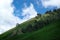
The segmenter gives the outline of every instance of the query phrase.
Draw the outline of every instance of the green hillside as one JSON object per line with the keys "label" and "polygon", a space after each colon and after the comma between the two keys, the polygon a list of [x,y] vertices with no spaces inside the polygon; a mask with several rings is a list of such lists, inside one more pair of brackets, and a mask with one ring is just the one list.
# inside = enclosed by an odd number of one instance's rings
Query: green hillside
{"label": "green hillside", "polygon": [[[55,21],[57,22],[54,22],[46,26],[42,29],[35,32],[31,33],[29,35],[25,34],[28,36],[22,38],[22,40],[60,40],[60,21]],[[19,37],[15,40],[19,40],[20,38]],[[15,39],[15,38],[14,37],[14,39]]]}
{"label": "green hillside", "polygon": [[0,35],[0,40],[60,40],[60,9],[55,10],[57,9],[53,10],[54,11],[48,11],[43,15],[39,14],[38,13],[36,17],[29,20],[21,24],[17,24],[16,27],[10,30],[9,30],[6,32]]}

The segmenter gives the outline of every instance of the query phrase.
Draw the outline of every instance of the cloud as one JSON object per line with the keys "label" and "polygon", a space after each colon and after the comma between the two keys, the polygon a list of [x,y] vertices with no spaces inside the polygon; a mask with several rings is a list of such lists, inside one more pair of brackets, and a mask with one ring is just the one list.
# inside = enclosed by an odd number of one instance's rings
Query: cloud
{"label": "cloud", "polygon": [[43,6],[46,8],[50,6],[60,8],[60,0],[41,0]]}
{"label": "cloud", "polygon": [[13,0],[0,0],[0,34],[12,28],[17,24],[15,23],[20,23],[20,19],[19,18],[14,16],[13,14],[14,10],[14,6],[12,6],[12,4]]}
{"label": "cloud", "polygon": [[23,19],[18,18],[20,17],[14,16],[13,12],[14,14],[14,10],[15,8],[12,4],[13,0],[0,0],[0,34],[10,29],[15,27],[16,25],[16,23],[21,23],[26,21],[30,19],[31,18],[35,17],[37,14],[37,13],[34,8],[33,5],[32,3],[29,7],[27,7],[22,9],[22,16],[24,16]]}
{"label": "cloud", "polygon": [[24,16],[23,20],[24,19],[28,19],[27,20],[32,18],[38,15],[37,14],[37,13],[35,9],[34,8],[33,4],[31,3],[29,7],[27,7],[27,5],[25,5],[26,7],[25,6],[22,10],[22,16]]}

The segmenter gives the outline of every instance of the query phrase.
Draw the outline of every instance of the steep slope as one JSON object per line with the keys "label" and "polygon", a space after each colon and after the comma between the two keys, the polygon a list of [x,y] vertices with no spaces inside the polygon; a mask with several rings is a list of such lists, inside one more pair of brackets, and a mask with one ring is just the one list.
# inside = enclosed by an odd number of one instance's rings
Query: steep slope
{"label": "steep slope", "polygon": [[9,30],[6,32],[0,35],[0,40],[59,40],[60,36],[60,11],[59,10],[55,10],[52,12],[47,12],[46,14],[42,15],[38,14],[38,16],[36,16],[36,17],[29,20],[21,24],[17,24],[16,27],[10,30]]}
{"label": "steep slope", "polygon": [[[22,39],[23,40],[60,40],[60,20],[55,22],[54,22],[46,26],[42,29],[35,32],[31,33]],[[19,38],[17,38],[17,40],[21,39]]]}
{"label": "steep slope", "polygon": [[38,30],[34,32],[30,33],[25,33],[20,35],[16,35],[9,38],[5,38],[4,40],[60,40],[60,20],[56,20],[58,21],[53,22],[50,24],[49,24],[41,29]]}

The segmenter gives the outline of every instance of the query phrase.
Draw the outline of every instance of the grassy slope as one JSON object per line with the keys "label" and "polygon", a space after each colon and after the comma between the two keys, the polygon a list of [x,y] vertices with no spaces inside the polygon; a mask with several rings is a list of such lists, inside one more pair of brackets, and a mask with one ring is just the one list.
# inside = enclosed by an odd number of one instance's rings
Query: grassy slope
{"label": "grassy slope", "polygon": [[[52,39],[58,40],[60,35],[60,20],[52,23],[46,26],[43,26],[45,27],[37,31],[30,33],[26,33],[22,34],[24,33],[17,35],[13,35],[15,36],[10,37],[11,34],[13,34],[13,32],[18,30],[19,29],[23,28],[30,24],[32,24],[33,26],[34,20],[38,20],[39,22],[40,18],[38,16],[38,19],[34,18],[32,18],[32,19],[25,22],[21,24],[19,25],[21,26],[18,26],[6,32],[1,35],[0,36],[1,40],[54,40]],[[44,16],[46,16],[45,14]],[[43,18],[44,18],[44,17],[43,16]]]}
{"label": "grassy slope", "polygon": [[[35,32],[34,32],[28,36],[27,34],[27,38],[26,36],[23,40],[60,40],[60,20],[56,22],[52,22],[54,23],[48,25],[42,29]],[[18,40],[19,40],[19,39],[18,38]]]}
{"label": "grassy slope", "polygon": [[19,29],[27,27],[27,25],[32,24],[33,25],[34,24],[34,20],[37,20],[39,19],[40,20],[40,17],[39,16],[38,19],[37,19],[35,18],[31,18],[30,20],[26,21],[25,22],[20,24],[20,26],[16,26],[16,27],[11,29],[4,33],[0,35],[0,39],[2,37],[4,39],[10,35],[14,33],[13,32],[16,30],[17,31]]}
{"label": "grassy slope", "polygon": [[[50,24],[39,30],[31,33],[27,33],[19,35],[14,35],[16,36],[6,39],[7,40],[60,40],[60,20],[58,21],[56,21]],[[4,40],[5,40],[5,39],[4,38]]]}
{"label": "grassy slope", "polygon": [[36,18],[33,18],[21,24],[19,25],[21,26],[16,26],[16,27],[11,29],[4,33],[0,35],[0,38],[5,39],[10,35],[13,34],[14,31],[22,28],[25,27],[30,24],[34,24],[33,23]]}

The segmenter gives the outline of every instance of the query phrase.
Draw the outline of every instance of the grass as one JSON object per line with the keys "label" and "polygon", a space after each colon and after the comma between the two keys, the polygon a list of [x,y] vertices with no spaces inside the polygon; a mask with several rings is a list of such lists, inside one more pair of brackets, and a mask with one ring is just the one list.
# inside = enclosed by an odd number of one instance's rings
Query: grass
{"label": "grass", "polygon": [[[14,28],[10,30],[9,30],[6,32],[0,35],[0,40],[60,40],[60,20],[58,20],[54,21],[49,24],[46,25],[42,28],[35,31],[28,33],[30,32],[20,34],[18,35],[19,34],[12,35],[14,36],[10,36],[14,33],[15,33],[14,31],[16,31],[17,34],[17,32],[19,33],[21,32],[19,32],[18,31],[20,30],[21,31],[20,29],[25,28],[30,24],[32,25],[36,24],[34,23],[36,19],[39,23],[39,21],[44,20],[45,21],[47,19],[51,20],[47,17],[49,16],[50,18],[50,15],[46,14],[47,15],[43,15],[42,17],[37,16],[37,18],[32,18],[32,19],[27,21],[23,23],[18,26],[17,26]],[[51,19],[53,16],[52,14]],[[38,25],[38,24],[37,23],[37,25]]]}
{"label": "grass", "polygon": [[50,24],[42,29],[32,33],[31,35],[30,33],[30,36],[24,38],[23,40],[60,40],[60,22],[58,21],[59,22],[55,22],[51,24]]}
{"label": "grass", "polygon": [[12,37],[3,39],[6,40],[60,40],[60,20],[53,22],[50,24],[49,24],[43,28],[38,30],[38,31],[33,32],[29,33],[19,34],[21,35],[16,35]]}

